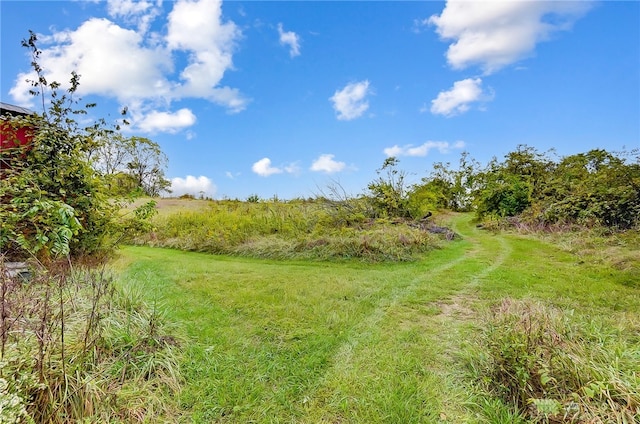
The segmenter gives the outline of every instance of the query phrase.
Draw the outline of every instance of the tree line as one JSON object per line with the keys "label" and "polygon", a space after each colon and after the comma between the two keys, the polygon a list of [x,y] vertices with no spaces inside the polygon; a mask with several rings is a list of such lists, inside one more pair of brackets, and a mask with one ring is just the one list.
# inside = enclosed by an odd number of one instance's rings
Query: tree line
{"label": "tree line", "polygon": [[416,218],[431,210],[475,211],[478,219],[506,218],[518,216],[523,221],[540,226],[571,224],[586,226],[602,226],[620,229],[626,229],[640,226],[640,149],[615,153],[599,149],[558,158],[553,157],[551,152],[541,153],[531,146],[521,145],[500,160],[493,158],[484,168],[466,152],[461,155],[457,169],[448,164],[436,163],[429,176],[422,178],[418,184],[406,185],[406,174],[399,169],[399,161],[395,158],[387,158],[379,172],[380,177],[368,185],[368,193],[381,215]]}

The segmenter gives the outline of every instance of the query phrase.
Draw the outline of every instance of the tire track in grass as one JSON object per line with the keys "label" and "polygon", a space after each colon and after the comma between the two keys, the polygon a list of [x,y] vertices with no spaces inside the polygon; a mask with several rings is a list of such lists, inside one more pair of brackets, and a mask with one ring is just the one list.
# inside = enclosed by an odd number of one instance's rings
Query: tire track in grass
{"label": "tire track in grass", "polygon": [[[476,259],[480,260],[486,265],[466,278],[465,284],[456,293],[438,300],[433,304],[440,310],[433,321],[442,329],[450,328],[464,321],[472,321],[477,315],[477,305],[479,301],[476,290],[481,283],[504,265],[513,252],[512,246],[504,236],[485,233],[471,225],[471,221],[467,218],[461,222],[461,218],[457,218],[452,224],[453,229],[471,243],[476,253]],[[441,334],[447,334],[443,330]]]}
{"label": "tire track in grass", "polygon": [[[421,276],[411,281],[411,283],[401,289],[397,289],[392,290],[392,295],[380,301],[378,306],[366,317],[355,326],[352,330],[353,335],[347,340],[342,343],[338,349],[332,361],[334,367],[340,367],[348,364],[354,348],[358,345],[359,341],[366,338],[371,330],[376,328],[385,317],[388,311],[393,308],[397,307],[400,302],[414,292],[420,282],[424,282],[425,277]],[[452,268],[458,264],[468,259],[467,257],[463,256],[454,261],[440,266],[430,271],[435,275],[442,273]]]}
{"label": "tire track in grass", "polygon": [[[415,278],[408,284],[401,288],[394,288],[390,296],[381,300],[373,312],[366,317],[357,325],[352,330],[353,335],[338,348],[333,361],[334,365],[339,364],[347,363],[350,356],[353,351],[353,347],[357,345],[359,340],[364,339],[368,331],[375,329],[385,316],[388,310],[398,306],[400,302],[414,293],[421,284],[433,279],[457,266],[463,262],[473,259],[476,253],[477,242],[473,242],[472,248],[468,248],[463,254],[454,260],[443,264],[434,268],[429,269],[429,277],[421,275]],[[503,263],[506,256],[502,251],[499,256],[498,261],[491,265],[489,269],[481,273],[476,280],[493,271]],[[469,235],[460,232],[458,226],[453,226],[454,231],[466,238]]]}
{"label": "tire track in grass", "polygon": [[[352,328],[351,336],[338,347],[323,375],[312,393],[303,399],[303,403],[308,406],[309,418],[314,421],[332,421],[345,419],[336,410],[336,395],[340,395],[340,386],[358,386],[372,376],[363,377],[365,373],[376,373],[377,369],[364,369],[362,373],[358,372],[367,361],[367,355],[375,352],[377,343],[389,346],[398,343],[398,337],[407,328],[400,328],[406,321],[412,327],[417,321],[432,339],[445,330],[461,325],[454,321],[459,320],[461,307],[451,307],[447,309],[444,305],[468,304],[475,301],[473,290],[481,281],[503,265],[511,253],[511,247],[506,239],[496,236],[490,239],[470,224],[468,215],[457,215],[453,221],[453,229],[464,237],[468,244],[457,258],[428,269],[428,274],[418,276],[405,285],[392,290],[391,294],[382,300],[372,312]],[[433,340],[449,351],[456,340]],[[429,313],[424,310],[425,303],[437,311]],[[438,294],[438,290],[444,292],[440,298],[428,300]],[[434,372],[435,378],[447,378]],[[433,354],[436,359],[444,359],[438,354]],[[383,334],[384,327],[391,331]],[[345,377],[350,384],[344,384]],[[467,320],[473,315],[470,311]],[[447,258],[438,258],[441,262]]]}
{"label": "tire track in grass", "polygon": [[[440,312],[432,318],[433,333],[443,349],[436,356],[440,365],[433,367],[433,372],[440,381],[447,382],[451,389],[444,394],[442,398],[441,410],[438,422],[446,423],[453,422],[484,422],[475,415],[474,409],[473,390],[466,386],[467,373],[460,366],[459,354],[463,351],[466,341],[470,339],[475,329],[474,322],[478,321],[479,305],[480,301],[477,295],[477,288],[481,283],[504,265],[510,257],[513,251],[513,247],[505,237],[485,232],[471,226],[469,221],[465,221],[465,229],[459,228],[461,221],[456,221],[453,228],[473,244],[485,263],[490,256],[490,264],[474,274],[470,275],[464,287],[453,295],[435,303]],[[458,412],[461,408],[467,412],[467,417],[461,417]]]}
{"label": "tire track in grass", "polygon": [[[473,244],[479,255],[488,254],[492,258],[483,260],[488,260],[490,264],[470,277],[464,288],[454,295],[447,299],[443,299],[440,303],[445,315],[452,311],[461,310],[465,312],[463,315],[470,315],[470,308],[463,306],[464,303],[473,304],[477,301],[477,296],[473,293],[475,288],[485,279],[498,269],[503,266],[512,253],[513,249],[511,245],[505,237],[501,235],[495,235],[488,233],[482,234],[480,230],[472,226],[469,220],[464,221],[464,228],[460,228],[461,224],[459,219],[453,222],[452,227],[457,233]],[[491,248],[489,244],[498,243],[497,249]],[[453,308],[447,306],[447,300],[453,305]]]}

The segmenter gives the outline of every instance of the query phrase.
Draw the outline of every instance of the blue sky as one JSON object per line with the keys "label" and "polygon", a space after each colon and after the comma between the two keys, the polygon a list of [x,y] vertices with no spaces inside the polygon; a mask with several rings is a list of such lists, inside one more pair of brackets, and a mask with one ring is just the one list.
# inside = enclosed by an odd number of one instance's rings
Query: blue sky
{"label": "blue sky", "polygon": [[1,101],[37,109],[24,81],[30,72],[27,51],[19,45],[30,29],[39,34],[42,62],[49,80],[67,81],[72,70],[80,73],[80,93],[85,101],[99,103],[94,117],[117,117],[121,106],[129,107],[131,124],[126,134],[147,137],[158,143],[169,158],[167,177],[172,180],[174,194],[205,192],[210,197],[244,199],[255,193],[262,198],[310,197],[338,182],[350,195],[361,194],[387,156],[396,156],[413,183],[428,175],[434,162],[457,162],[463,150],[482,163],[527,144],[543,151],[553,148],[561,156],[602,148],[613,151],[640,147],[640,3],[635,1],[601,1],[533,2],[509,1],[312,2],[183,0],[171,1],[1,1]]}

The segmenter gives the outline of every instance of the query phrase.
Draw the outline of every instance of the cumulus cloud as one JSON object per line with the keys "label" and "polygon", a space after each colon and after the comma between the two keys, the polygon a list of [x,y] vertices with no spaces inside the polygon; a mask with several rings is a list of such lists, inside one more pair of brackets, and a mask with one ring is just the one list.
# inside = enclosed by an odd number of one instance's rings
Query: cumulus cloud
{"label": "cumulus cloud", "polygon": [[283,170],[277,167],[273,167],[269,158],[265,157],[256,162],[252,166],[252,171],[260,176],[265,177],[275,174],[279,174],[283,172]]}
{"label": "cumulus cloud", "polygon": [[139,121],[137,123],[138,128],[145,132],[152,132],[156,131],[174,133],[181,129],[192,126],[196,121],[196,116],[188,108],[183,108],[174,113],[154,111],[146,115]]}
{"label": "cumulus cloud", "polygon": [[[202,97],[222,104],[241,100],[227,90],[222,95],[216,87],[223,77],[225,71],[232,67],[232,56],[236,41],[242,33],[232,21],[222,22],[221,0],[209,0],[191,1],[185,0],[176,2],[168,17],[168,27],[166,39],[168,48],[172,50],[181,50],[189,53],[189,63],[182,71],[180,75],[181,83],[175,89],[174,96],[179,97]],[[235,111],[240,107],[236,104]]]}
{"label": "cumulus cloud", "polygon": [[479,65],[487,75],[532,54],[537,43],[546,40],[556,32],[570,29],[573,23],[590,9],[591,1],[484,1],[448,0],[444,9],[440,15],[433,15],[427,21],[436,27],[437,32],[443,40],[453,40],[448,49],[446,55],[449,65],[455,69],[463,69],[472,65]]}
{"label": "cumulus cloud", "polygon": [[170,188],[171,192],[171,196],[178,197],[185,194],[189,194],[198,197],[201,195],[212,198],[215,196],[217,189],[216,185],[206,176],[201,176],[197,177],[189,175],[184,178],[178,177],[171,179],[171,184]]}
{"label": "cumulus cloud", "polygon": [[277,28],[279,35],[279,40],[281,45],[285,45],[289,47],[289,52],[291,57],[295,57],[300,55],[300,37],[295,32],[289,31],[284,32],[282,23],[279,23]]}
{"label": "cumulus cloud", "polygon": [[337,118],[340,120],[351,120],[359,117],[363,115],[365,111],[370,107],[366,97],[371,94],[370,84],[368,80],[348,84],[342,89],[336,91],[330,99],[337,114]]}
{"label": "cumulus cloud", "polygon": [[431,111],[434,114],[440,114],[448,117],[457,115],[468,111],[471,103],[483,101],[488,101],[492,99],[493,95],[482,90],[482,80],[479,78],[469,78],[455,82],[450,90],[440,92],[436,98],[432,100]]}
{"label": "cumulus cloud", "polygon": [[311,171],[328,173],[329,174],[339,172],[346,168],[346,163],[334,160],[335,155],[331,154],[322,154],[315,160],[313,162],[310,168]]}
{"label": "cumulus cloud", "polygon": [[[133,128],[148,131],[163,130],[148,125],[149,120],[143,116],[158,113],[159,104],[168,109],[173,101],[187,98],[201,98],[220,105],[233,113],[244,110],[249,101],[238,90],[221,84],[225,72],[233,68],[232,57],[241,32],[234,23],[223,19],[220,0],[179,0],[173,3],[163,34],[147,32],[150,22],[158,17],[162,6],[159,1],[109,0],[107,10],[112,20],[104,18],[90,18],[75,29],[69,29],[39,36],[41,51],[40,62],[48,81],[66,82],[73,70],[81,76],[79,95],[96,94],[114,98],[137,114],[137,119],[132,120]],[[29,95],[30,85],[25,79],[37,79],[33,72],[18,74],[10,93],[16,104],[33,107],[33,98]],[[187,56],[187,62],[181,69],[177,58]],[[137,124],[147,122],[146,126],[137,128]],[[126,28],[133,23],[137,29]],[[179,112],[166,112],[173,116]]]}
{"label": "cumulus cloud", "polygon": [[387,157],[397,157],[404,156],[423,157],[428,155],[431,150],[436,149],[443,154],[449,153],[452,149],[461,149],[465,147],[465,143],[462,141],[457,141],[453,143],[442,141],[428,141],[419,146],[414,146],[410,144],[402,146],[395,145],[384,149],[384,152]]}
{"label": "cumulus cloud", "polygon": [[[124,103],[139,98],[166,96],[170,94],[170,85],[163,73],[171,67],[171,60],[164,52],[143,46],[143,37],[136,31],[123,28],[107,19],[90,18],[74,31],[66,30],[42,39],[43,45],[40,60],[48,81],[67,82],[74,69],[80,76],[80,95],[96,94],[114,97]],[[37,78],[34,72],[18,75],[15,85],[11,88],[10,93],[15,100],[27,95],[31,85],[24,80]]]}
{"label": "cumulus cloud", "polygon": [[283,165],[280,167],[273,166],[270,158],[265,157],[260,160],[256,162],[252,165],[252,171],[260,176],[267,177],[271,175],[284,173],[293,174],[300,174],[300,168],[297,162],[292,163]]}

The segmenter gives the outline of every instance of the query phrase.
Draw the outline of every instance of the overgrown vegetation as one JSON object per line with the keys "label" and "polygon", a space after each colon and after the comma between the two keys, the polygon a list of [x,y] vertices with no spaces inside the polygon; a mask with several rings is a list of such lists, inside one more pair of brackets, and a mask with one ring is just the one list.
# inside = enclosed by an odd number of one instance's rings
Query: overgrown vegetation
{"label": "overgrown vegetation", "polygon": [[[3,225],[0,230],[0,245],[4,254],[16,259],[36,256],[42,263],[56,257],[89,255],[111,250],[124,237],[144,228],[144,222],[154,208],[143,207],[135,213],[125,217],[119,214],[124,200],[121,189],[114,191],[114,174],[122,164],[105,153],[119,145],[111,140],[124,140],[118,134],[119,126],[108,127],[103,119],[83,128],[78,122],[95,104],[82,105],[75,96],[80,84],[79,75],[72,73],[68,88],[62,91],[60,82],[47,81],[38,62],[40,53],[35,33],[31,33],[30,37],[22,42],[32,55],[32,66],[38,78],[31,82],[33,89],[31,93],[42,102],[43,112],[24,116],[2,116],[2,128],[13,128],[15,140],[8,141],[16,147],[0,149],[0,219]],[[162,157],[156,144],[146,139],[135,139],[125,144],[131,148],[126,152],[135,190],[140,189],[153,194],[166,187],[161,168],[153,158]],[[25,128],[31,138],[28,143],[21,144],[16,135]],[[98,167],[106,163],[112,164],[108,169]]]}
{"label": "overgrown vegetation", "polygon": [[495,306],[486,320],[482,335],[474,346],[471,365],[477,379],[488,393],[494,395],[532,422],[539,423],[559,422],[584,423],[634,423],[640,416],[640,341],[637,337],[640,331],[640,323],[637,316],[615,322],[599,316],[594,317],[572,310],[566,311],[531,300],[517,300],[506,298]]}
{"label": "overgrown vegetation", "polygon": [[366,217],[409,218],[417,219],[437,210],[474,211],[480,221],[494,221],[517,216],[519,221],[540,229],[555,227],[580,226],[584,228],[602,227],[618,230],[637,228],[640,224],[640,151],[610,152],[600,149],[559,158],[553,158],[550,152],[541,153],[532,147],[521,144],[501,161],[494,157],[484,168],[466,152],[462,152],[457,169],[449,163],[435,163],[429,176],[425,177],[418,184],[408,185],[406,173],[401,170],[399,161],[393,157],[387,158],[377,172],[379,177],[370,183],[363,198],[367,202]]}
{"label": "overgrown vegetation", "polygon": [[278,259],[302,259],[319,260],[356,259],[370,262],[415,260],[421,254],[440,246],[443,240],[453,238],[453,233],[447,229],[411,220],[397,220],[366,218],[362,201],[330,201],[321,199],[314,201],[282,202],[253,202],[223,201],[207,202],[207,208],[159,215],[154,221],[155,230],[136,239],[136,243],[194,251]]}
{"label": "overgrown vegetation", "polygon": [[479,184],[476,190],[477,213],[479,218],[520,216],[523,220],[542,228],[552,225],[578,225],[588,227],[599,226],[622,230],[637,227],[640,223],[640,152],[635,151],[616,154],[601,149],[568,156],[556,161],[530,147],[520,146],[517,150],[508,154],[502,163],[492,162],[485,171],[478,175]]}
{"label": "overgrown vegetation", "polygon": [[0,257],[0,394],[0,422],[66,423],[71,422],[122,422],[164,420],[171,411],[167,400],[180,389],[181,379],[180,369],[181,349],[175,330],[169,327],[160,305],[148,305],[139,292],[119,289],[110,275],[103,270],[80,270],[31,268],[29,278],[11,273]]}
{"label": "overgrown vegetation", "polygon": [[[81,106],[74,96],[79,86],[79,75],[72,73],[68,89],[62,91],[60,83],[47,81],[38,62],[39,54],[34,33],[22,43],[32,53],[32,66],[37,75],[32,92],[42,103],[42,113],[2,117],[3,137],[10,136],[0,151],[0,394],[0,423],[123,422],[165,420],[171,412],[168,399],[179,390],[180,381],[178,341],[167,330],[160,307],[145,303],[140,296],[121,292],[106,273],[95,266],[124,239],[149,230],[149,219],[155,212],[155,202],[148,202],[125,214],[121,213],[123,193],[112,190],[113,182],[96,164],[106,158],[96,153],[117,134],[118,126],[108,127],[102,119],[87,127],[81,127],[78,121],[95,105]],[[144,183],[150,177],[140,163],[152,161],[139,149],[158,148],[153,142],[136,140],[139,156],[130,162],[132,175],[136,176],[134,187],[148,191]],[[161,172],[157,167],[152,169],[155,183],[162,185]],[[95,265],[82,270],[71,266],[77,261]],[[27,132],[29,140],[21,140],[18,134]]]}

